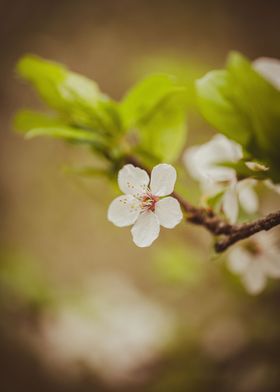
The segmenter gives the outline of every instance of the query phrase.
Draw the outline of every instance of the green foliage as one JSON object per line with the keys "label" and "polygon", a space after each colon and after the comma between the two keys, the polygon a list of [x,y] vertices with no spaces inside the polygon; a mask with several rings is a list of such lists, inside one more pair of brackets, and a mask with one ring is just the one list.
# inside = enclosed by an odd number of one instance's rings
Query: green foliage
{"label": "green foliage", "polygon": [[140,145],[151,153],[158,161],[167,162],[173,162],[178,158],[186,140],[186,113],[185,96],[183,91],[175,91],[163,99],[162,100],[158,108],[151,114],[145,118],[139,127],[139,137],[141,142]]}
{"label": "green foliage", "polygon": [[187,100],[186,89],[178,85],[173,77],[163,74],[148,77],[131,89],[120,104],[116,103],[101,93],[96,83],[82,76],[72,72],[60,64],[44,60],[35,56],[25,56],[18,62],[17,71],[21,77],[31,83],[42,99],[56,114],[51,116],[26,110],[18,113],[15,118],[14,124],[17,129],[25,133],[28,138],[45,135],[66,140],[90,144],[97,152],[102,154],[113,163],[126,154],[133,153],[152,158],[153,162],[163,161],[168,162],[177,159],[185,142],[186,132],[186,114]]}
{"label": "green foliage", "polygon": [[[178,159],[186,140],[186,114],[192,92],[190,79],[187,83],[180,83],[173,77],[167,74],[159,74],[147,77],[132,88],[120,103],[116,103],[101,92],[96,83],[74,72],[59,64],[41,59],[35,56],[25,56],[18,63],[17,70],[20,76],[31,83],[40,96],[56,114],[51,116],[30,111],[19,112],[15,119],[15,127],[24,132],[29,138],[43,135],[74,142],[89,144],[96,152],[100,153],[113,164],[127,154],[134,154],[143,161],[152,163],[163,162],[172,162]],[[219,131],[242,145],[249,159],[261,162],[271,168],[265,173],[254,174],[254,177],[271,178],[276,182],[280,181],[280,160],[278,151],[280,143],[280,92],[255,71],[248,60],[237,53],[231,53],[225,70],[210,72],[196,82],[196,87],[198,105],[205,119]],[[248,174],[244,167],[239,168],[243,176]]]}
{"label": "green foliage", "polygon": [[250,155],[252,157],[263,162],[271,168],[270,175],[276,181],[280,181],[280,161],[279,156],[280,134],[280,92],[276,89],[260,75],[254,70],[249,61],[238,53],[232,53],[229,57],[226,70],[220,71],[212,71],[197,81],[197,98],[199,107],[206,120],[220,132],[224,134],[231,139],[241,144]]}
{"label": "green foliage", "polygon": [[[17,71],[21,77],[31,83],[40,96],[47,104],[50,108],[55,109],[58,113],[60,118],[60,122],[65,126],[75,127],[81,129],[88,129],[93,132],[108,136],[117,133],[121,131],[121,121],[117,109],[116,104],[103,94],[100,91],[96,83],[76,73],[69,71],[64,67],[53,62],[47,61],[35,56],[25,56],[19,62],[17,66]],[[26,130],[26,121],[27,115],[21,116],[15,120],[17,128],[21,130]],[[41,128],[44,124],[39,124]]]}
{"label": "green foliage", "polygon": [[158,74],[156,75],[149,76],[131,88],[122,101],[120,105],[122,116],[126,129],[137,127],[141,120],[146,117],[155,110],[164,97],[176,88],[175,79],[169,75],[163,74]]}
{"label": "green foliage", "polygon": [[121,103],[120,107],[124,123],[127,129],[135,129],[140,142],[140,146],[144,151],[148,151],[157,161],[171,162],[177,159],[184,145],[186,137],[186,116],[187,100],[186,89],[180,86],[176,83],[175,79],[168,75],[162,74],[148,77],[134,87],[127,95]]}
{"label": "green foliage", "polygon": [[43,113],[33,111],[29,110],[20,110],[15,116],[14,121],[14,125],[16,129],[25,133],[35,128],[51,127],[56,126],[62,126],[64,125],[63,121],[56,116],[50,116]]}
{"label": "green foliage", "polygon": [[49,136],[55,138],[68,140],[72,141],[83,142],[91,142],[95,143],[103,140],[98,136],[90,132],[78,130],[77,129],[65,126],[60,127],[50,127],[34,128],[25,134],[27,138],[32,138],[38,136]]}
{"label": "green foliage", "polygon": [[104,138],[100,135],[96,133],[91,132],[82,130],[74,127],[66,126],[62,120],[57,117],[53,116],[49,116],[42,113],[35,112],[26,110],[22,110],[17,113],[14,120],[15,129],[16,128],[25,133],[26,138],[30,139],[39,136],[47,136],[60,139],[77,142],[86,143],[92,143],[95,145],[102,145],[104,142]]}
{"label": "green foliage", "polygon": [[69,106],[79,104],[94,107],[100,98],[100,93],[97,85],[89,79],[75,73],[69,71],[61,65],[56,63],[44,60],[36,56],[29,55],[22,58],[17,65],[17,71],[22,78],[30,82],[38,92],[41,97],[49,106],[59,110],[68,110]]}

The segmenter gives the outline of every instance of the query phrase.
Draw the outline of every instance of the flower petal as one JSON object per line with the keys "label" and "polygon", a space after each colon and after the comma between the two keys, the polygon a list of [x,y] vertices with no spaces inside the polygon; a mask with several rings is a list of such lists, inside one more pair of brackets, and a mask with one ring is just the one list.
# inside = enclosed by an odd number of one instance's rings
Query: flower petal
{"label": "flower petal", "polygon": [[204,167],[207,166],[208,168],[208,161],[204,163],[205,162],[202,162],[201,158],[205,157],[205,154],[201,154],[202,146],[193,146],[191,147],[186,149],[183,156],[183,160],[186,167],[190,175],[195,179],[200,181],[204,179]]}
{"label": "flower petal", "polygon": [[250,263],[250,268],[248,268],[246,272],[242,277],[242,281],[245,287],[250,294],[254,295],[258,294],[265,288],[266,282],[266,276],[263,270],[262,266],[259,262],[255,260],[255,262]]}
{"label": "flower petal", "polygon": [[219,166],[219,163],[226,162],[235,162],[242,158],[242,149],[240,145],[226,138],[223,134],[216,135],[208,142],[199,146],[194,146],[186,150],[183,157],[184,162],[191,175],[193,178],[203,182],[208,179],[215,181],[230,181],[235,178],[235,172],[233,168]]}
{"label": "flower petal", "polygon": [[228,219],[231,224],[232,224],[236,223],[238,216],[238,203],[236,187],[235,185],[231,185],[229,189],[224,193],[222,205],[224,213]]}
{"label": "flower petal", "polygon": [[263,268],[265,269],[267,276],[275,278],[280,278],[280,265],[279,250],[277,253],[276,250],[272,249],[269,253],[269,250],[266,255],[263,255]]}
{"label": "flower petal", "polygon": [[155,208],[155,213],[157,216],[159,220],[160,225],[161,225],[166,228],[172,228],[174,227],[182,220],[183,216],[180,206],[179,202],[174,198],[172,197],[167,197],[157,202]]}
{"label": "flower petal", "polygon": [[148,211],[143,213],[139,215],[139,217],[134,225],[131,230],[134,242],[137,246],[142,247],[146,247],[150,246],[153,242],[159,235],[160,230],[160,226],[159,221],[156,215],[152,212]]}
{"label": "flower petal", "polygon": [[166,196],[172,193],[173,192],[177,176],[176,171],[174,167],[168,164],[159,164],[153,168],[151,175],[151,181],[150,186],[152,193],[153,194],[157,196]]}
{"label": "flower petal", "polygon": [[109,221],[119,227],[123,227],[131,225],[135,222],[140,212],[140,202],[131,195],[124,195],[120,196],[113,200],[109,207],[107,216]]}
{"label": "flower petal", "polygon": [[213,182],[221,182],[232,181],[236,179],[236,175],[235,170],[230,168],[224,167],[213,166],[206,169],[205,168],[204,174],[204,178],[212,181]]}
{"label": "flower petal", "polygon": [[241,274],[245,273],[246,269],[247,269],[251,262],[251,256],[249,252],[245,249],[242,247],[235,247],[230,251],[228,256],[227,263],[229,270],[233,272],[234,273]]}
{"label": "flower petal", "polygon": [[238,183],[237,190],[240,203],[245,212],[251,214],[255,213],[258,209],[259,207],[259,203],[257,195],[252,186],[256,184],[254,180],[247,179],[249,180],[244,180]]}
{"label": "flower petal", "polygon": [[118,181],[119,187],[123,193],[128,194],[136,195],[141,194],[147,189],[149,182],[149,177],[146,171],[140,168],[136,167],[131,164],[127,164],[119,171],[118,176]]}
{"label": "flower petal", "polygon": [[280,62],[278,59],[261,57],[257,59],[253,62],[253,66],[256,71],[273,85],[276,89],[280,90]]}

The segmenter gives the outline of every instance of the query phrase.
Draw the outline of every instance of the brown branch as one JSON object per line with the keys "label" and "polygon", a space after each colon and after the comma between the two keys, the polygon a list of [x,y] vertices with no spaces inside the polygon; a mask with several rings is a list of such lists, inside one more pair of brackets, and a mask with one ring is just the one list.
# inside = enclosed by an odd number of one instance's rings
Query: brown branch
{"label": "brown branch", "polygon": [[229,247],[239,241],[250,237],[255,234],[262,231],[267,231],[271,229],[280,224],[280,211],[277,211],[255,221],[249,223],[245,223],[241,225],[233,225],[230,234],[224,238],[216,242],[215,247],[216,252],[220,253],[224,251]]}
{"label": "brown branch", "polygon": [[[191,223],[205,227],[211,234],[219,237],[214,246],[217,253],[222,253],[232,245],[241,240],[248,238],[257,233],[263,231],[267,231],[280,224],[280,211],[275,212],[268,215],[255,221],[238,225],[231,225],[226,220],[214,213],[212,209],[197,207],[192,205],[177,193],[173,192],[172,196],[178,200],[182,208],[186,213],[187,217],[186,220]],[[142,168],[149,173],[151,172],[141,165],[135,158],[130,156],[126,158],[126,162]]]}
{"label": "brown branch", "polygon": [[255,234],[262,231],[267,231],[280,224],[280,211],[277,211],[255,221],[238,225],[231,225],[222,218],[217,215],[210,209],[200,208],[194,207],[190,205],[178,195],[174,193],[173,195],[180,203],[182,207],[187,213],[187,221],[205,227],[212,235],[223,237],[218,239],[214,246],[217,253],[221,253],[237,242],[250,237]]}

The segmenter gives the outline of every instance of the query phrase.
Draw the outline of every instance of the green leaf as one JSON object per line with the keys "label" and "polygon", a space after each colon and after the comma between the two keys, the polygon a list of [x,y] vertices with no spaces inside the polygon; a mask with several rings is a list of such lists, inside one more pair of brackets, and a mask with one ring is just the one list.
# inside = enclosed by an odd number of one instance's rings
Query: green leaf
{"label": "green leaf", "polygon": [[17,66],[17,71],[22,78],[32,83],[43,100],[51,107],[61,110],[67,109],[71,104],[79,102],[93,108],[100,96],[100,93],[97,85],[92,81],[80,75],[69,71],[63,66],[57,63],[45,60],[33,55],[27,55],[20,60]]}
{"label": "green leaf", "polygon": [[163,55],[162,57],[157,54],[154,56],[150,55],[138,60],[133,67],[133,74],[139,78],[148,75],[154,74],[163,73],[176,76],[176,81],[186,88],[188,102],[188,106],[192,106],[195,102],[195,88],[194,84],[197,79],[203,75],[204,75],[208,68],[204,63],[204,65],[199,63],[193,59],[189,58],[185,58],[180,56],[173,56],[171,57]]}
{"label": "green leaf", "polygon": [[[65,67],[57,63],[45,60],[35,56],[25,56],[19,62],[17,66],[17,70],[20,76],[31,83],[48,106],[58,111],[64,125],[90,129],[98,133],[109,136],[122,132],[122,123],[117,104],[101,93],[96,83],[79,74],[70,71]],[[21,118],[15,122],[22,122],[26,120]]]}
{"label": "green leaf", "polygon": [[219,131],[242,145],[252,158],[263,162],[271,168],[270,175],[276,181],[280,181],[280,160],[279,156],[280,134],[280,92],[260,75],[255,71],[249,61],[244,57],[237,53],[232,53],[229,57],[226,71],[214,71],[209,73],[201,79],[197,81],[197,96],[199,108],[207,121]]}
{"label": "green leaf", "polygon": [[125,128],[128,129],[133,127],[137,127],[142,118],[147,116],[155,107],[159,102],[164,97],[172,91],[176,85],[174,78],[166,74],[158,74],[156,75],[149,76],[134,86],[127,94],[121,103],[120,108]]}
{"label": "green leaf", "polygon": [[280,165],[279,153],[280,139],[280,92],[252,68],[250,62],[238,53],[233,53],[229,58],[228,65],[228,69],[235,83],[240,85],[241,92],[238,98],[240,104],[248,114],[252,129],[252,136],[251,143],[247,146],[247,150],[256,158],[265,162],[268,162],[270,167],[276,166],[276,172]]}
{"label": "green leaf", "polygon": [[198,80],[196,84],[197,92],[197,101],[202,114],[210,124],[220,132],[244,146],[248,144],[251,137],[251,127],[246,114],[236,105],[231,78],[227,71],[211,71],[202,78]]}
{"label": "green leaf", "polygon": [[29,110],[20,110],[16,115],[14,119],[14,126],[17,130],[22,132],[26,132],[34,128],[49,127],[61,125],[63,125],[63,122],[61,120],[54,116],[49,116],[43,113],[33,111]]}
{"label": "green leaf", "polygon": [[54,138],[63,139],[71,141],[83,142],[98,143],[104,143],[104,139],[97,135],[93,133],[74,128],[69,127],[65,126],[59,127],[46,127],[36,128],[32,129],[26,133],[26,138],[30,139],[39,136],[49,136]]}
{"label": "green leaf", "polygon": [[184,89],[177,88],[177,90],[167,94],[149,114],[139,124],[139,135],[141,148],[147,151],[155,157],[158,162],[171,162],[177,159],[185,143],[187,134],[186,125],[186,98]]}
{"label": "green leaf", "polygon": [[122,115],[124,126],[128,131],[131,130],[136,134],[139,142],[137,150],[144,156],[150,156],[153,162],[170,162],[176,160],[185,142],[186,136],[186,109],[188,105],[188,98],[186,92],[186,88],[179,86],[174,78],[166,74],[159,74],[147,77],[133,88],[129,92],[120,105],[120,110]]}

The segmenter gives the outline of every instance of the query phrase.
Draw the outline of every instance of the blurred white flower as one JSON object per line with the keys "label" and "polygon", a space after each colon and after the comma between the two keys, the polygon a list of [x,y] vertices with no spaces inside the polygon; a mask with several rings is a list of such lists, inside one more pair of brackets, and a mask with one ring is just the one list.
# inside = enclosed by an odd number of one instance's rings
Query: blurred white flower
{"label": "blurred white flower", "polygon": [[192,147],[186,150],[183,159],[192,177],[200,182],[203,190],[207,191],[221,182],[229,182],[236,178],[234,169],[227,167],[220,166],[221,163],[226,162],[237,162],[243,157],[241,146],[222,135],[218,134],[213,137],[210,141],[204,144]]}
{"label": "blurred white flower", "polygon": [[176,179],[176,170],[171,165],[165,164],[160,164],[154,167],[151,174],[151,181],[146,171],[131,164],[127,164],[119,171],[118,180],[119,187],[124,194],[116,198],[110,205],[108,211],[108,219],[118,227],[123,227],[133,225],[131,232],[132,232],[133,240],[136,245],[140,247],[145,247],[150,246],[159,235],[161,225],[166,228],[173,228],[181,221],[183,217],[179,202],[173,197],[160,198],[169,195],[173,192]]}
{"label": "blurred white flower", "polygon": [[239,208],[239,204],[247,214],[254,214],[258,210],[259,204],[258,200],[257,195],[253,188],[257,184],[256,180],[248,178],[238,182],[237,180],[232,181],[228,188],[224,192],[221,204],[222,209],[231,224],[235,224],[238,218]]}
{"label": "blurred white flower", "polygon": [[120,384],[131,382],[137,383],[145,376],[145,372],[140,370],[147,368],[149,364],[156,360],[165,346],[173,337],[175,325],[175,320],[171,312],[165,307],[149,298],[135,287],[133,283],[124,276],[110,273],[96,276],[87,288],[81,291],[75,301],[62,303],[53,310],[48,309],[40,320],[38,331],[30,330],[28,336],[29,341],[40,355],[47,366],[65,380],[66,376],[75,378],[91,372],[104,379],[107,383]]}
{"label": "blurred white flower", "polygon": [[243,283],[245,287],[250,294],[259,294],[265,287],[268,277],[280,278],[280,265],[279,248],[277,245],[277,239],[274,233],[261,232],[257,234],[244,245],[237,246],[231,249],[228,256],[227,264],[229,269],[233,272],[240,275]]}
{"label": "blurred white flower", "polygon": [[203,194],[208,197],[213,196],[223,191],[221,202],[221,208],[231,223],[235,223],[238,217],[239,203],[245,211],[250,214],[256,212],[258,208],[258,200],[253,188],[257,181],[249,179],[238,182],[235,170],[233,168],[222,166],[222,162],[229,162],[234,163],[239,161],[243,156],[241,146],[222,135],[218,134],[213,137],[209,142],[198,146],[194,146],[186,150],[183,158],[186,166],[189,172],[193,178],[199,181]]}
{"label": "blurred white flower", "polygon": [[277,89],[280,90],[280,60],[272,58],[261,57],[253,61],[253,66],[256,71],[268,81]]}

